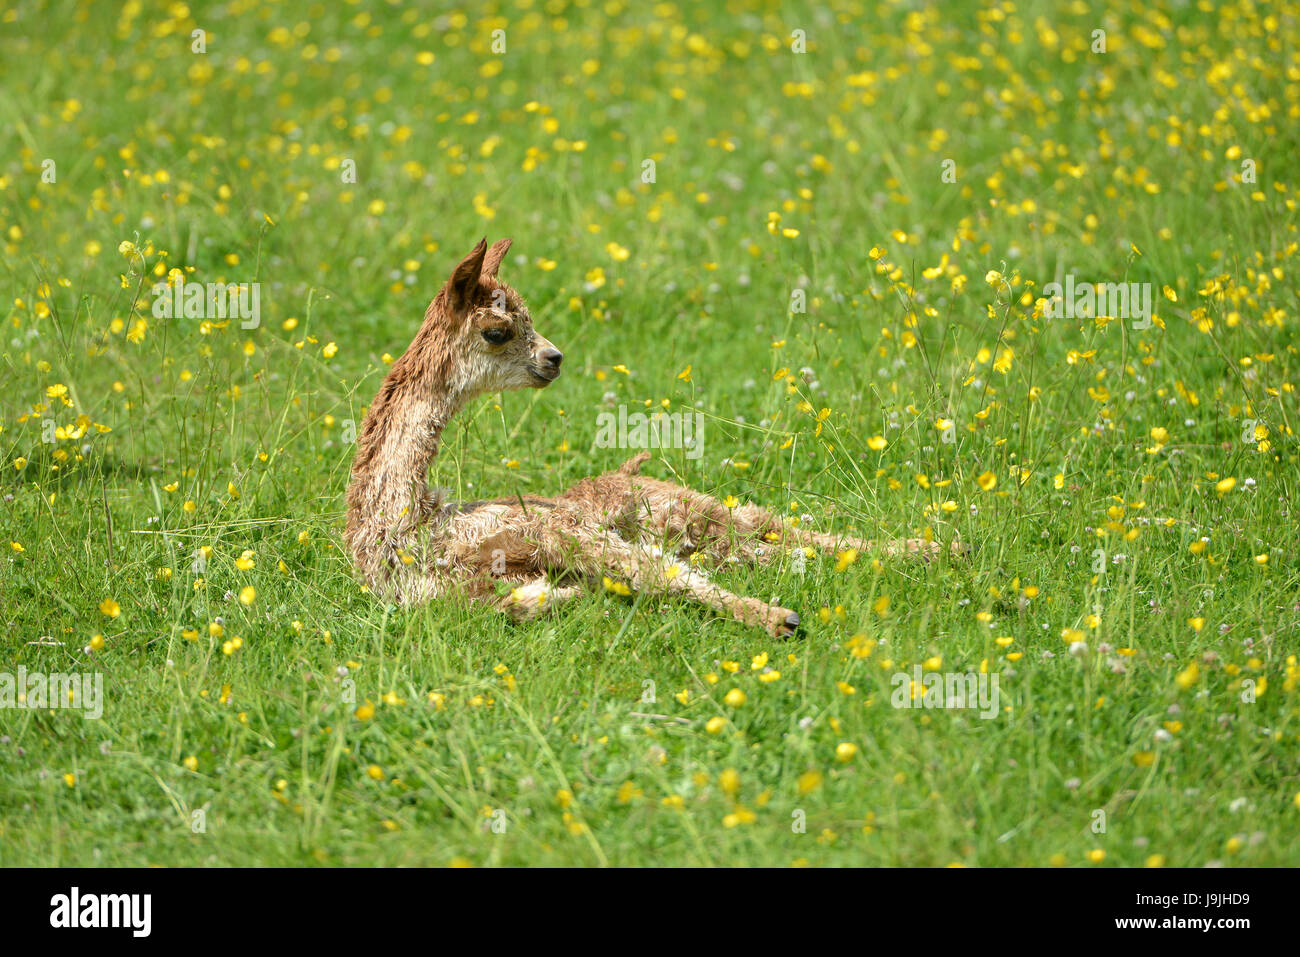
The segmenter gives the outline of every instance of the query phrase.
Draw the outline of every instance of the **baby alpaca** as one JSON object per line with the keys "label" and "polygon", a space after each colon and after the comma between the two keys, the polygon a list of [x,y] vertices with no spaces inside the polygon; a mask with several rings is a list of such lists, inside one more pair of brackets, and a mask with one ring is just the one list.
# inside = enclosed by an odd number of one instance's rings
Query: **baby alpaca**
{"label": "baby alpaca", "polygon": [[[497,275],[512,240],[504,238],[488,248],[484,239],[459,263],[430,305],[410,348],[393,364],[363,422],[348,487],[346,539],[355,563],[373,592],[402,604],[428,601],[456,586],[522,620],[553,610],[591,583],[611,579],[640,592],[684,595],[779,638],[791,635],[800,624],[796,611],[723,590],[698,566],[679,557],[698,551],[713,557],[753,562],[781,554],[769,543],[873,551],[873,543],[785,526],[780,518],[752,504],[729,509],[715,498],[637,473],[650,454],[642,452],[614,471],[585,480],[555,498],[527,497],[453,504],[427,484],[427,472],[449,420],[476,396],[503,390],[546,387],[560,375],[563,353],[535,330],[524,300]],[[884,553],[930,556],[938,543],[909,540],[880,547]],[[508,594],[497,594],[496,580],[513,585]]]}

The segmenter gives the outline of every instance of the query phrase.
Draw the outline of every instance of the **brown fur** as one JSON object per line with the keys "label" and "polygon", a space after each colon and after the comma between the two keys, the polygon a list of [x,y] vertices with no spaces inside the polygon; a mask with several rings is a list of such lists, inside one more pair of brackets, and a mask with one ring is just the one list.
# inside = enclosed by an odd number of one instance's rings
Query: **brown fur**
{"label": "brown fur", "polygon": [[[639,453],[615,471],[586,479],[555,498],[510,499],[455,505],[427,485],[427,471],[448,421],[477,395],[508,389],[545,386],[559,374],[560,356],[551,343],[536,333],[523,300],[496,275],[512,241],[506,238],[488,248],[484,239],[461,261],[429,307],[410,348],[393,364],[363,422],[348,489],[346,539],[356,565],[373,591],[404,604],[430,600],[457,586],[523,620],[551,610],[582,591],[583,585],[611,578],[635,590],[688,596],[738,620],[780,637],[794,632],[800,617],[789,609],[731,593],[713,583],[697,564],[675,557],[664,550],[750,562],[778,556],[786,545],[873,550],[873,543],[786,527],[778,517],[752,504],[730,509],[710,496],[638,473],[650,453]],[[912,540],[883,546],[888,554],[933,555],[938,544]],[[495,595],[493,578],[515,585],[508,596]],[[498,345],[483,334],[511,336]]]}

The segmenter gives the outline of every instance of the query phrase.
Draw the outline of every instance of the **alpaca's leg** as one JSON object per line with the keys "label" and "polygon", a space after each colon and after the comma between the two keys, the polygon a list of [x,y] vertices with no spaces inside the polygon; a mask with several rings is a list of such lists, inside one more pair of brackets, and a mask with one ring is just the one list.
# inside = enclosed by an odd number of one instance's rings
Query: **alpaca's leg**
{"label": "alpaca's leg", "polygon": [[640,542],[629,542],[613,531],[588,524],[560,528],[546,527],[539,530],[534,539],[539,555],[549,567],[608,579],[612,588],[622,581],[633,591],[688,596],[747,625],[762,628],[775,637],[790,637],[797,629],[801,619],[793,610],[733,593],[713,583],[703,571],[676,557],[666,557],[658,547]]}
{"label": "alpaca's leg", "polygon": [[629,541],[595,515],[591,503],[560,499],[548,504],[520,504],[494,503],[461,515],[453,524],[448,553],[456,566],[488,575],[496,571],[530,576],[507,595],[492,599],[496,606],[520,619],[533,618],[576,593],[576,589],[552,588],[542,576],[545,572],[575,575],[598,583],[603,577],[626,583],[633,591],[686,595],[751,626],[762,627],[777,638],[791,635],[799,624],[799,616],[790,609],[734,594],[712,583],[702,571],[691,567],[684,559],[666,558],[661,550],[650,543]]}
{"label": "alpaca's leg", "polygon": [[[942,553],[945,547],[938,541],[915,538],[879,541],[864,540],[849,536],[823,533],[787,526],[785,532],[787,539],[820,548],[826,551],[839,552],[851,549],[865,553],[876,552],[888,557],[917,557],[927,560]],[[965,546],[959,541],[953,541],[950,547],[952,555],[959,555],[965,553]]]}
{"label": "alpaca's leg", "polygon": [[[729,508],[716,498],[672,483],[636,474],[649,455],[643,451],[617,470],[580,483],[560,497],[591,509],[607,523],[630,534],[642,530],[686,551],[700,550],[720,559],[730,557],[748,561],[776,559],[782,552],[780,545],[810,545],[830,552],[854,549],[865,552],[877,551],[887,556],[912,555],[928,558],[942,551],[940,543],[914,539],[877,543],[850,536],[816,532],[785,524],[780,517],[757,505],[747,504]],[[959,544],[953,544],[954,553],[961,550]]]}
{"label": "alpaca's leg", "polygon": [[735,594],[713,583],[703,570],[696,568],[688,568],[686,562],[680,562],[681,571],[678,576],[682,580],[680,588],[700,602],[728,614],[735,619],[749,625],[763,628],[776,638],[786,638],[796,633],[800,624],[800,616],[790,609]]}
{"label": "alpaca's leg", "polygon": [[507,594],[495,597],[493,601],[494,605],[518,621],[528,621],[549,613],[582,592],[582,588],[577,585],[553,586],[543,575],[534,579],[517,585]]}
{"label": "alpaca's leg", "polygon": [[784,522],[781,517],[758,505],[743,504],[730,508],[712,496],[669,483],[637,478],[638,483],[651,482],[640,489],[646,521],[671,539],[679,537],[693,547],[719,558],[735,557],[743,560],[771,561],[782,553],[782,546],[815,547],[827,552],[838,552],[852,549],[866,553],[877,552],[887,556],[918,556],[926,559],[942,551],[941,543],[919,539],[893,540],[876,542],[842,534],[817,532]]}

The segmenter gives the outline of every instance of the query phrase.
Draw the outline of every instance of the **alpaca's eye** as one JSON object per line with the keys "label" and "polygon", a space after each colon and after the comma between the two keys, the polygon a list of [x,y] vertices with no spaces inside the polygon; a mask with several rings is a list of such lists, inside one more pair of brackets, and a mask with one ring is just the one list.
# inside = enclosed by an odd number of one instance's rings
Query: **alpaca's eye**
{"label": "alpaca's eye", "polygon": [[501,345],[509,341],[512,337],[511,329],[498,327],[485,330],[482,334],[483,338],[492,345]]}

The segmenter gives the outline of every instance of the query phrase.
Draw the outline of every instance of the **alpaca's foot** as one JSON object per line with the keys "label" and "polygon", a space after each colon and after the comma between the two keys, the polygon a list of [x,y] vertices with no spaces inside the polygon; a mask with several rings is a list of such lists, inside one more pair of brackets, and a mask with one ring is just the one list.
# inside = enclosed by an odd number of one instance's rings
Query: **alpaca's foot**
{"label": "alpaca's foot", "polygon": [[747,624],[763,628],[772,637],[783,640],[802,635],[800,615],[793,610],[776,605],[763,603],[753,599],[743,599],[743,605],[733,611],[733,616]]}
{"label": "alpaca's foot", "polygon": [[510,592],[497,600],[498,606],[518,622],[531,621],[549,612],[580,593],[580,587],[575,585],[558,587],[552,586],[544,577],[515,586]]}
{"label": "alpaca's foot", "polygon": [[[773,629],[774,638],[785,639],[801,636],[802,632],[800,621],[800,616],[795,612],[789,610]],[[778,616],[787,609],[776,609]]]}

